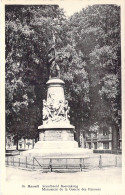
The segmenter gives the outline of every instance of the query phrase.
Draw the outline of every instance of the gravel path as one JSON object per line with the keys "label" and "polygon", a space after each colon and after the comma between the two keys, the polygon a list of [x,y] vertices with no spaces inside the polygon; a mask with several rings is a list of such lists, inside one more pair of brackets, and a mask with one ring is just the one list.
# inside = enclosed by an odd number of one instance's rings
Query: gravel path
{"label": "gravel path", "polygon": [[[5,192],[0,194],[9,195],[39,195],[43,194],[47,195],[51,194],[52,195],[60,195],[58,194],[65,195],[65,194],[72,195],[118,195],[118,194],[122,195],[122,168],[120,167],[114,167],[89,170],[88,169],[83,170],[83,172],[66,173],[52,172],[44,173],[39,170],[33,171],[24,170],[17,168],[10,167],[6,167],[6,179],[4,187]],[[71,186],[72,184],[72,187],[64,187],[67,186]],[[59,191],[61,187],[62,191]],[[53,185],[56,187],[51,187]],[[63,187],[60,186],[63,185]],[[43,187],[46,186],[48,187]]]}
{"label": "gravel path", "polygon": [[31,181],[32,182],[37,182],[41,181],[44,183],[48,182],[53,183],[53,181],[59,183],[72,181],[72,183],[89,183],[87,182],[94,183],[110,184],[115,183],[120,184],[122,180],[122,168],[117,167],[113,168],[105,168],[94,170],[84,170],[83,172],[65,173],[53,172],[43,173],[40,171],[29,171],[16,168],[7,167],[6,170],[6,179],[7,183],[16,182],[20,183],[25,182]]}

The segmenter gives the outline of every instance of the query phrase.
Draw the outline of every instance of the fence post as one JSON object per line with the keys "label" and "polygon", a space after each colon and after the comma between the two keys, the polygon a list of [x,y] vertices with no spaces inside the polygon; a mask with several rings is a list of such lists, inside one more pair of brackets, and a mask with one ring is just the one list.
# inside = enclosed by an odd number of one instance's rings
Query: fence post
{"label": "fence post", "polygon": [[8,160],[8,155],[7,158],[7,165],[9,165]]}
{"label": "fence post", "polygon": [[85,170],[85,160],[83,158],[83,167]]}
{"label": "fence post", "polygon": [[117,155],[115,158],[115,167],[117,167]]}
{"label": "fence post", "polygon": [[67,157],[66,159],[66,170],[67,168]]}
{"label": "fence post", "polygon": [[100,154],[99,163],[99,168],[102,168],[102,158]]}
{"label": "fence post", "polygon": [[49,169],[50,167],[50,172],[52,172],[52,159],[50,157],[50,162]]}
{"label": "fence post", "polygon": [[34,166],[34,156],[33,159],[33,165],[32,169],[36,168]]}
{"label": "fence post", "polygon": [[13,167],[14,165],[14,155],[13,157]]}
{"label": "fence post", "polygon": [[27,167],[27,155],[26,157],[26,169]]}
{"label": "fence post", "polygon": [[19,168],[20,166],[20,157],[19,159]]}
{"label": "fence post", "polygon": [[82,173],[82,159],[80,157],[80,170]]}

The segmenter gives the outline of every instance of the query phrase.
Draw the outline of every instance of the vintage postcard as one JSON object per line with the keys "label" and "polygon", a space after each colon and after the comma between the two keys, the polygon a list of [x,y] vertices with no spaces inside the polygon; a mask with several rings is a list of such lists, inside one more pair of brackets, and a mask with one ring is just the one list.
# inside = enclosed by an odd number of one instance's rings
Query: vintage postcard
{"label": "vintage postcard", "polygon": [[100,0],[35,0],[1,0],[1,49],[0,86],[1,124],[0,141],[1,153],[0,155],[1,167],[0,195],[9,195],[59,194],[90,195],[124,195],[125,191],[123,188],[125,180],[125,156],[124,149],[125,135],[124,130],[125,102],[125,89],[124,85],[125,81],[125,58],[124,54],[125,46],[125,2],[122,0],[110,0],[104,1]]}

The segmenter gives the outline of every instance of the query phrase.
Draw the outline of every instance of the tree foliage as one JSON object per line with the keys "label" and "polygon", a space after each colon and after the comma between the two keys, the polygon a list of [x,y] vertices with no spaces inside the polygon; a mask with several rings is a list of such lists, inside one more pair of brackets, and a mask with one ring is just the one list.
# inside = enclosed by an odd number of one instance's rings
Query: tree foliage
{"label": "tree foliage", "polygon": [[41,122],[42,116],[42,99],[45,98],[46,91],[45,88],[45,84],[48,78],[47,71],[47,67],[48,51],[52,45],[52,23],[55,19],[61,22],[62,18],[64,17],[62,12],[56,5],[50,6],[17,6],[6,6],[6,112],[7,130],[14,132],[20,137],[22,136],[31,137],[35,136],[37,131],[37,127]]}
{"label": "tree foliage", "polygon": [[[66,19],[62,9],[55,5],[29,6],[16,6],[10,5],[12,6],[6,6],[6,108],[7,130],[14,132],[18,135],[28,137],[34,137],[37,133],[37,127],[42,121],[42,100],[46,98],[46,88],[45,84],[48,79],[48,52],[55,44],[56,54],[56,60],[61,70],[61,77],[65,82],[65,94],[71,108],[71,121],[76,127],[78,137],[81,130],[89,129],[92,126],[97,123],[100,127],[106,125],[111,125],[115,135],[117,134],[121,124],[121,58],[120,27],[120,7],[115,5],[97,5],[89,6],[81,11]],[[55,37],[55,43],[53,40],[53,33]],[[116,139],[115,143],[119,141]]]}
{"label": "tree foliage", "polygon": [[[92,123],[100,121],[100,125],[105,125],[105,122],[111,125],[113,129],[113,133],[116,132],[114,137],[118,137],[118,132],[120,128],[121,122],[120,117],[121,119],[121,91],[120,93],[121,87],[121,53],[120,48],[121,44],[120,39],[120,7],[113,5],[93,5],[95,6],[90,6],[80,12],[76,14],[71,17],[71,26],[76,44],[76,49],[81,51],[83,55],[83,60],[86,62],[87,66],[86,68],[89,76],[90,90],[89,94],[91,105],[91,114],[90,116]],[[115,147],[116,147],[118,140],[115,140]]]}

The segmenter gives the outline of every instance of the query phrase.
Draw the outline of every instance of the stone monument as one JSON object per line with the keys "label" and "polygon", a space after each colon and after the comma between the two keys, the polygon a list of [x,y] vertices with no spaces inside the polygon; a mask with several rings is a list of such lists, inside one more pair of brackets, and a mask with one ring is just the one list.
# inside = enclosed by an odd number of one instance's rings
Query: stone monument
{"label": "stone monument", "polygon": [[72,158],[81,157],[85,158],[85,149],[81,148],[78,148],[78,144],[74,139],[74,134],[75,128],[74,126],[70,124],[69,107],[68,102],[65,98],[64,91],[64,81],[60,79],[60,69],[56,62],[55,61],[55,56],[52,61],[50,59],[51,63],[49,73],[49,79],[47,83],[46,82],[47,90],[47,99],[43,101],[43,117],[42,121],[43,123],[42,125],[38,127],[39,133],[39,140],[35,145],[34,149],[22,153],[22,155],[38,156],[43,157],[59,157],[63,158],[67,157]]}
{"label": "stone monument", "polygon": [[53,149],[54,149],[59,152],[60,148],[62,150],[60,154],[61,155],[63,151],[63,149],[72,148],[77,148],[78,146],[77,142],[75,141],[74,140],[74,131],[75,127],[74,126],[70,124],[69,115],[69,109],[68,102],[65,98],[64,93],[64,83],[61,79],[57,78],[52,78],[46,83],[47,85],[47,100],[43,100],[43,125],[42,125],[38,127],[39,131],[39,141],[35,144],[35,149],[40,149],[46,148],[51,149],[50,154],[53,155]]}
{"label": "stone monument", "polygon": [[61,79],[57,78],[50,78],[46,84],[47,86],[47,100],[43,100],[43,123],[42,125],[38,127],[39,133],[39,140],[35,145],[34,149],[23,152],[22,155],[24,156],[31,155],[29,156],[51,157],[65,157],[73,158],[80,157],[85,157],[86,153],[89,150],[86,150],[82,148],[78,148],[78,144],[74,139],[74,134],[75,128],[74,126],[70,124],[69,107],[68,102],[65,98],[64,91],[64,83]]}

